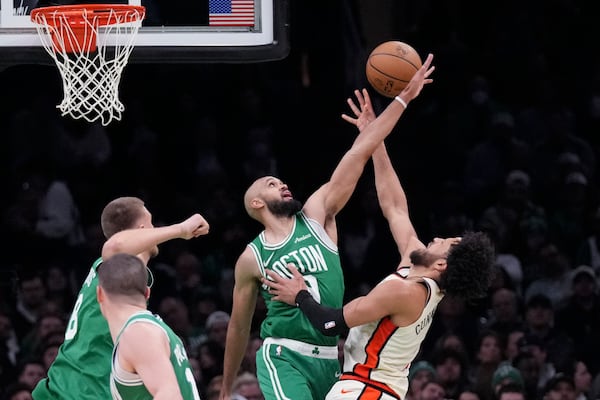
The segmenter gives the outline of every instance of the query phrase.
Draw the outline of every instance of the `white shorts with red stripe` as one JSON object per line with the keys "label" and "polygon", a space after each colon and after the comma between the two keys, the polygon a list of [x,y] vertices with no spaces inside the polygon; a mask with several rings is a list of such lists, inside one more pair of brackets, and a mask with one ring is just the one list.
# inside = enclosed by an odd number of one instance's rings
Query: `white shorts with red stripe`
{"label": "white shorts with red stripe", "polygon": [[394,392],[385,390],[384,388],[366,383],[356,380],[349,380],[340,380],[334,384],[326,396],[326,400],[401,400]]}

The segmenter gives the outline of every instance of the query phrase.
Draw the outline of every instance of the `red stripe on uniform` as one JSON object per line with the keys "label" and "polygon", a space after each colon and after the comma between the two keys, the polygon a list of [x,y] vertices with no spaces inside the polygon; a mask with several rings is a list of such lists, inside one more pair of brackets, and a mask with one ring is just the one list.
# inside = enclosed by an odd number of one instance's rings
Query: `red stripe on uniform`
{"label": "red stripe on uniform", "polygon": [[381,397],[382,393],[374,388],[367,386],[366,385],[364,389],[361,393],[357,398],[357,400],[379,400]]}
{"label": "red stripe on uniform", "polygon": [[366,385],[366,387],[370,388],[380,393],[385,393],[400,400],[400,398],[397,393],[393,390],[387,385],[383,383],[375,381],[348,373],[341,374],[340,380],[352,380],[360,382]]}
{"label": "red stripe on uniform", "polygon": [[380,355],[385,345],[398,328],[391,320],[389,317],[384,317],[381,321],[373,333],[365,348],[366,358],[365,362],[354,367],[353,372],[357,375],[368,379],[372,369],[377,367],[380,360]]}

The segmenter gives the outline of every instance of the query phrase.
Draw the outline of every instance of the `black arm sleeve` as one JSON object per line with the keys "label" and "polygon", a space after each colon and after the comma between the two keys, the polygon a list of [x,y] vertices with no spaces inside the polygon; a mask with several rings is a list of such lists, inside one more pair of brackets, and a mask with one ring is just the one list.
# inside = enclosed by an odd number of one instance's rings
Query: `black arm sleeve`
{"label": "black arm sleeve", "polygon": [[343,309],[341,308],[337,309],[321,305],[313,298],[307,290],[302,290],[297,295],[295,300],[297,305],[306,316],[313,326],[324,335],[329,336],[336,336],[346,332],[348,328],[343,316]]}

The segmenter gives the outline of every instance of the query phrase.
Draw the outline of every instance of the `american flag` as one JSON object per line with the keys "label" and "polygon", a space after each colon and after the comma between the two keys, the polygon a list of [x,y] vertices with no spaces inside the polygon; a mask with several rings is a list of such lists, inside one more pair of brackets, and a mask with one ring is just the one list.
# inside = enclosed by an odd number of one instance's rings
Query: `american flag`
{"label": "american flag", "polygon": [[209,26],[247,26],[252,27],[255,25],[254,0],[209,0]]}

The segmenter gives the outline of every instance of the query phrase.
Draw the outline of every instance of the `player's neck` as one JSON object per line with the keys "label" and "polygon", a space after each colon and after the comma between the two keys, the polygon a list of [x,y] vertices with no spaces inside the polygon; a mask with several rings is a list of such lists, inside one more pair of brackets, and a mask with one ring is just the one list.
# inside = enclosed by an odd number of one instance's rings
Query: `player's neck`
{"label": "player's neck", "polygon": [[407,278],[411,278],[424,277],[430,278],[436,280],[439,276],[438,272],[435,269],[419,265],[412,265],[407,276]]}
{"label": "player's neck", "polygon": [[290,234],[293,228],[295,221],[295,216],[284,217],[280,216],[273,216],[269,220],[265,225],[265,236],[266,240],[270,243],[278,243],[282,241],[287,238]]}
{"label": "player's neck", "polygon": [[148,310],[144,305],[131,304],[115,303],[112,308],[107,315],[107,319],[112,338],[114,342],[121,331],[125,324],[131,316],[137,313],[142,312]]}

